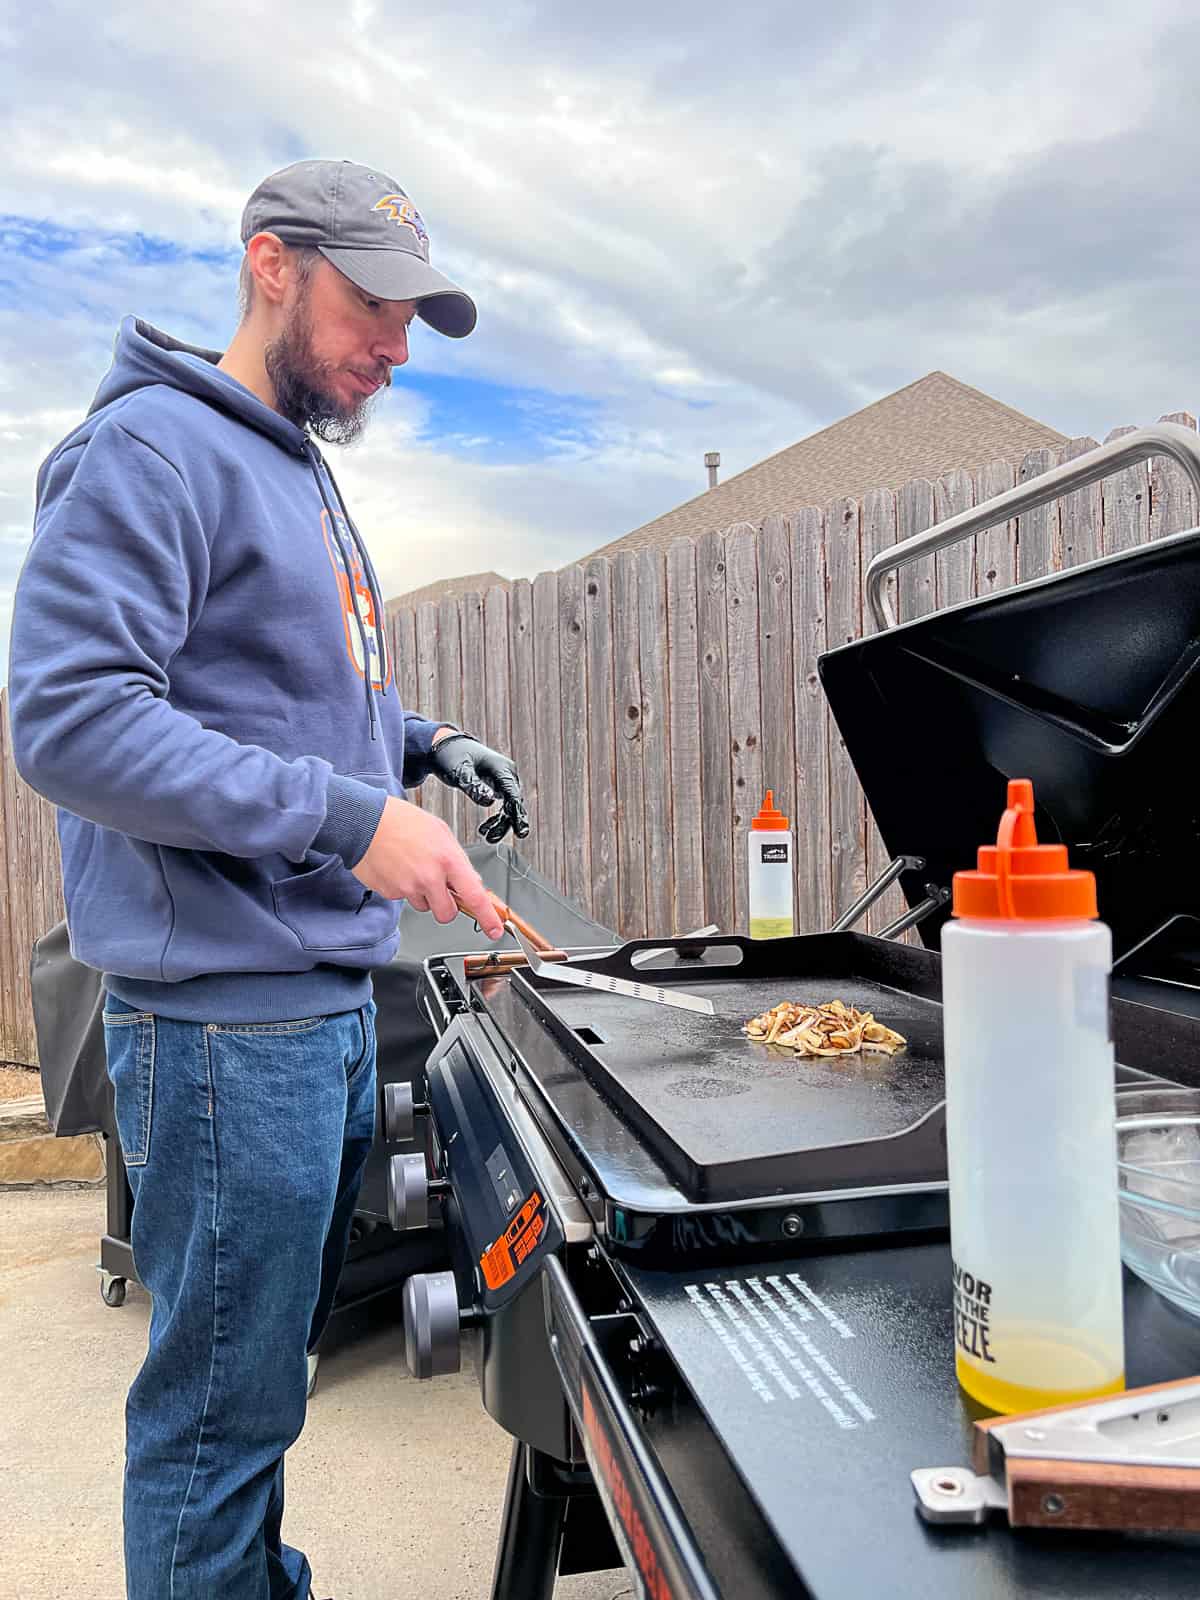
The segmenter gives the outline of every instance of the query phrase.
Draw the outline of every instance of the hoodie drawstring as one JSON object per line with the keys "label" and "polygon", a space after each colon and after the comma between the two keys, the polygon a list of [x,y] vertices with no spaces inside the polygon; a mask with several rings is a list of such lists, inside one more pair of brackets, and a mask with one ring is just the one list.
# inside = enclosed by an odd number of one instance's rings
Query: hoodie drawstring
{"label": "hoodie drawstring", "polygon": [[[359,638],[364,664],[364,681],[371,741],[377,740],[374,698],[371,675],[371,655],[365,627],[359,610],[355,588],[353,568],[338,525],[338,516],[326,492],[321,472],[323,461],[311,444],[306,444],[307,457],[325,509],[329,516],[331,531],[346,573],[350,591],[350,601]],[[360,540],[354,535],[354,543],[368,575],[368,585],[376,607],[375,588]],[[335,483],[334,489],[348,528],[353,528]],[[379,635],[378,611],[376,608],[375,629],[377,650],[383,648]],[[381,683],[384,678],[384,656],[380,655]]]}

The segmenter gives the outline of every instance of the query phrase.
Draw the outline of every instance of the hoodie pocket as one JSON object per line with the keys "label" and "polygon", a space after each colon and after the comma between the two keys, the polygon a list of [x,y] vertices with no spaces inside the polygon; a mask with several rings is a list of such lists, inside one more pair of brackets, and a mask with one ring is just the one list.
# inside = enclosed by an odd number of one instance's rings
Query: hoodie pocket
{"label": "hoodie pocket", "polygon": [[276,916],[295,936],[304,949],[312,951],[335,951],[367,948],[384,942],[394,934],[398,916],[395,903],[368,890],[335,855],[316,868],[273,882],[272,894]]}

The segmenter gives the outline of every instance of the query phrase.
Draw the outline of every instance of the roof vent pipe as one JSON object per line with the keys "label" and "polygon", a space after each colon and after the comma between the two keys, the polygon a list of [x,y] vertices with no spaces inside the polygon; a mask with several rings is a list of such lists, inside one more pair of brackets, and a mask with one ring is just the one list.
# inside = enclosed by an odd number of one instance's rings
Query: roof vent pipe
{"label": "roof vent pipe", "polygon": [[718,481],[718,470],[721,458],[719,452],[707,452],[704,459],[708,474],[708,489],[716,488]]}

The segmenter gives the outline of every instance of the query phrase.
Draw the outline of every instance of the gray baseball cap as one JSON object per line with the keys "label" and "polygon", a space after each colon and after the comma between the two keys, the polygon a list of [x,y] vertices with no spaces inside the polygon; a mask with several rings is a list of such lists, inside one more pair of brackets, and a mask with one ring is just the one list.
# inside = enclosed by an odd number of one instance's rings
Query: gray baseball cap
{"label": "gray baseball cap", "polygon": [[419,317],[438,332],[455,339],[467,336],[476,325],[477,313],[473,299],[429,264],[429,240],[423,221],[409,197],[393,179],[378,171],[347,161],[300,161],[264,179],[251,196],[242,215],[241,237],[244,244],[259,232],[271,232],[287,244],[315,246],[335,267],[367,294],[386,300],[417,300]]}

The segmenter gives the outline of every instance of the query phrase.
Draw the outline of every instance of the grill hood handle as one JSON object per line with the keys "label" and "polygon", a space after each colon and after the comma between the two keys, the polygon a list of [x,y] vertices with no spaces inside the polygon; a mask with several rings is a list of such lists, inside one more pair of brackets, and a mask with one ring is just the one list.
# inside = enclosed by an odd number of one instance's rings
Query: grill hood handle
{"label": "grill hood handle", "polygon": [[867,566],[866,597],[878,630],[886,631],[898,622],[884,588],[889,573],[1007,520],[1037,508],[1069,492],[1078,490],[1136,463],[1160,454],[1171,458],[1185,470],[1200,502],[1200,436],[1178,423],[1157,423],[1128,433],[913,536],[877,554]]}

